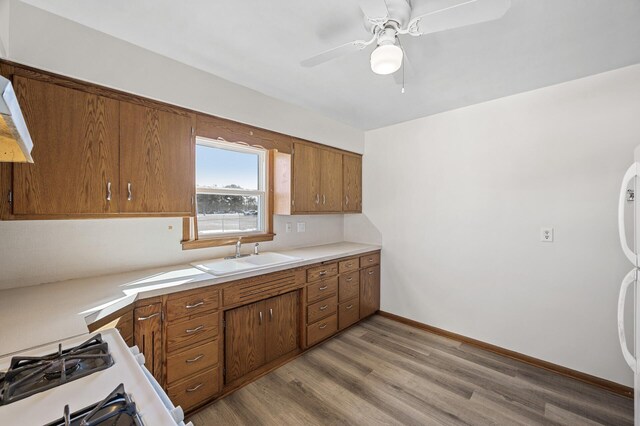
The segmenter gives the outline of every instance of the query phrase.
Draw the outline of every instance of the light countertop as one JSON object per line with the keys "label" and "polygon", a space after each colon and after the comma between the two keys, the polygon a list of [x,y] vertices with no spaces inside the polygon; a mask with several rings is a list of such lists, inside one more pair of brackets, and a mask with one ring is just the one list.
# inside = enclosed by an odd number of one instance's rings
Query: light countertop
{"label": "light countertop", "polygon": [[87,333],[87,326],[140,299],[223,283],[249,277],[378,250],[381,246],[346,242],[294,249],[277,252],[301,258],[294,263],[217,278],[190,265],[178,265],[97,277],[78,279],[0,291],[0,356],[6,355],[40,345]]}

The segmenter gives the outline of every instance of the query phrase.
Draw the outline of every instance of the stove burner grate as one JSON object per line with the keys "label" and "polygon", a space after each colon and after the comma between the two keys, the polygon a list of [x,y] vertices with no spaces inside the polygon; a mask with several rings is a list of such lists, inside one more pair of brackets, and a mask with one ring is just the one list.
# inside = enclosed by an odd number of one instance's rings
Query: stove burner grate
{"label": "stove burner grate", "polygon": [[101,334],[97,334],[85,342],[73,348],[62,350],[62,345],[59,345],[58,352],[40,357],[16,357],[12,358],[9,370],[0,374],[0,405],[5,405],[68,382],[107,368],[113,365],[113,360],[108,350],[108,344],[102,340]]}

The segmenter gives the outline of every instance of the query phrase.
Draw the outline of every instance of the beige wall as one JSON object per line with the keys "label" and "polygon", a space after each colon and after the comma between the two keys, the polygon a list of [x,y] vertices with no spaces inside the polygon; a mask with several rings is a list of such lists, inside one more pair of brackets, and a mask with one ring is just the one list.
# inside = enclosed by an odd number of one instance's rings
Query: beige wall
{"label": "beige wall", "polygon": [[[617,234],[617,199],[621,178],[633,159],[634,148],[640,144],[640,64],[574,81],[400,124],[366,133],[364,164],[364,217],[345,217],[345,239],[381,242],[383,246],[382,287],[382,309],[403,316],[614,381],[631,385],[631,373],[623,360],[617,338],[616,313],[619,283],[632,266],[622,255]],[[539,242],[541,226],[555,227],[555,243]]]}

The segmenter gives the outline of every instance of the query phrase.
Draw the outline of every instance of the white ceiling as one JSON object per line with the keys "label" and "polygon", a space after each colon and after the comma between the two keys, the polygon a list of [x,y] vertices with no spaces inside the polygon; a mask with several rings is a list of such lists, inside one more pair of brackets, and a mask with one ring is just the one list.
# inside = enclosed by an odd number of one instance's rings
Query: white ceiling
{"label": "white ceiling", "polygon": [[[407,92],[402,95],[392,76],[377,76],[370,71],[368,55],[373,47],[312,68],[301,68],[300,61],[324,50],[352,40],[367,38],[357,0],[302,1],[298,0],[182,0],[22,0],[28,3],[129,42],[277,98],[312,109],[358,128],[368,130],[586,76],[640,62],[640,0],[512,0],[512,8],[500,20],[415,38],[403,35],[402,42],[415,72],[406,79]],[[412,0],[421,9],[429,0]]]}

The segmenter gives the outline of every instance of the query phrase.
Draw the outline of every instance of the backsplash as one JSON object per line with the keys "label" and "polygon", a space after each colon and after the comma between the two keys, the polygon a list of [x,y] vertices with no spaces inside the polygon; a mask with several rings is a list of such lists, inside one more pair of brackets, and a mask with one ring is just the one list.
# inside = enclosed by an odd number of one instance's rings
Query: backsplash
{"label": "backsplash", "polygon": [[[0,289],[12,288],[85,277],[95,276],[175,264],[187,263],[197,260],[220,257],[233,253],[234,247],[225,247],[182,251],[180,243],[182,232],[182,218],[136,218],[129,219],[74,220],[60,221],[0,221]],[[343,215],[316,215],[312,216],[274,216],[274,228],[276,236],[273,242],[259,243],[263,251],[333,243],[344,240],[344,226]],[[296,232],[298,222],[304,223],[305,233]],[[286,233],[286,223],[292,223],[292,232]],[[242,252],[252,251],[252,245],[247,244]]]}

